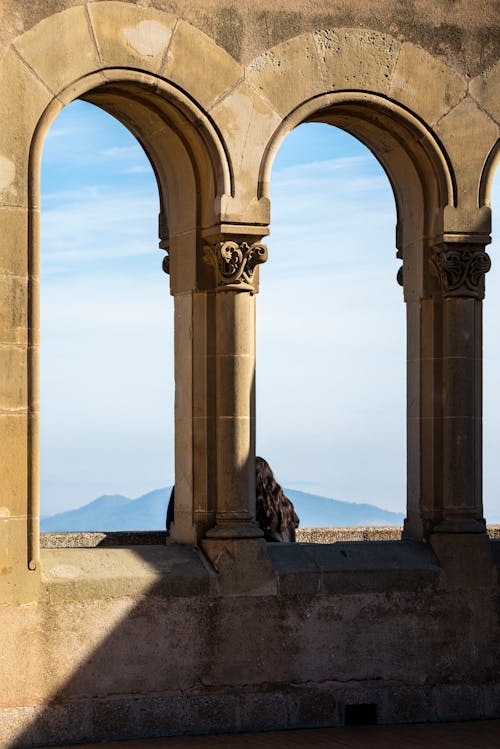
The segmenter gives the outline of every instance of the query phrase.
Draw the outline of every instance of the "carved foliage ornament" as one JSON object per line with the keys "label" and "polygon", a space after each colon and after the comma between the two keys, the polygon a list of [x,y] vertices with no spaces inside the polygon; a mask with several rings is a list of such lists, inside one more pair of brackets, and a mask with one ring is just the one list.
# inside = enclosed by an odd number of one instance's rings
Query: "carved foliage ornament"
{"label": "carved foliage ornament", "polygon": [[435,270],[441,282],[442,289],[444,296],[470,296],[482,299],[484,295],[484,276],[491,268],[491,259],[481,246],[476,249],[458,247],[442,250],[433,255],[432,260]]}
{"label": "carved foliage ornament", "polygon": [[256,266],[265,262],[268,256],[267,246],[259,243],[248,244],[247,242],[223,241],[206,246],[206,260],[216,269],[216,281],[218,290],[234,290],[256,292],[254,273]]}

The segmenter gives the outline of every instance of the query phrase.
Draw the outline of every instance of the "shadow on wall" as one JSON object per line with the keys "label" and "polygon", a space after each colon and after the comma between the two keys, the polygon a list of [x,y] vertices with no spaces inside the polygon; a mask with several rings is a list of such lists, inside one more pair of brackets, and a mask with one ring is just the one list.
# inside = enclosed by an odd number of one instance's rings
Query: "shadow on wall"
{"label": "shadow on wall", "polygon": [[[0,712],[2,731],[11,730],[6,747],[101,741],[192,733],[231,732],[344,724],[344,705],[375,705],[381,722],[408,722],[483,717],[494,713],[493,698],[486,707],[483,682],[493,681],[496,665],[490,617],[481,605],[484,589],[454,597],[443,593],[441,571],[428,543],[382,542],[320,545],[268,544],[267,551],[274,567],[274,584],[239,595],[221,596],[216,575],[198,550],[174,544],[113,548],[42,550],[44,600],[38,607],[18,608],[19,632],[30,628],[30,646],[13,652],[9,684],[14,701],[28,703],[27,707],[7,708]],[[460,621],[460,645],[449,628],[452,621]]]}
{"label": "shadow on wall", "polygon": [[[282,684],[295,679],[288,652],[269,645],[275,641],[277,622],[285,619],[281,604],[275,596],[235,598],[224,608],[216,594],[216,575],[198,550],[169,542],[165,545],[113,548],[43,549],[42,554],[46,602],[40,606],[29,648],[13,654],[13,671],[21,684],[31,683],[33,691],[26,699],[30,706],[7,710],[4,726],[25,725],[23,730],[7,742],[9,747],[97,741],[194,733],[255,730],[288,725],[289,718],[284,708],[276,710],[276,699],[271,695],[266,708],[256,686],[270,680]],[[26,626],[25,613],[19,609],[20,625]],[[38,691],[43,684],[47,690],[48,697]],[[258,636],[248,637],[248,631],[258,632]],[[249,694],[238,695],[238,688]]]}

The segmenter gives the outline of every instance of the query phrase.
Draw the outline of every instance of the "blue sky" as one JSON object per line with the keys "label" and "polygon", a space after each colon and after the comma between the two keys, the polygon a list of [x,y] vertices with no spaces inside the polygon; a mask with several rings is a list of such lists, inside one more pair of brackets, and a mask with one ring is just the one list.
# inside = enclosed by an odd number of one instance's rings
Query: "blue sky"
{"label": "blue sky", "polygon": [[[394,257],[395,205],[388,181],[375,158],[353,137],[328,125],[308,124],[290,133],[276,157],[271,183],[272,219],[268,262],[262,267],[257,309],[257,446],[284,485],[349,501],[368,501],[389,509],[405,511],[405,325],[402,292],[394,277],[400,264]],[[76,507],[104,493],[122,493],[132,497],[173,482],[173,303],[161,264],[163,253],[158,247],[158,194],[152,170],[138,143],[116,120],[89,104],[75,101],[58,116],[47,136],[42,165],[42,253],[41,486],[43,515]],[[491,298],[485,310],[485,505],[500,518],[500,477],[496,457],[500,436],[493,413],[500,413],[500,400],[495,394],[500,368],[500,277],[494,269],[486,279]],[[496,180],[495,202],[500,203],[500,186]]]}

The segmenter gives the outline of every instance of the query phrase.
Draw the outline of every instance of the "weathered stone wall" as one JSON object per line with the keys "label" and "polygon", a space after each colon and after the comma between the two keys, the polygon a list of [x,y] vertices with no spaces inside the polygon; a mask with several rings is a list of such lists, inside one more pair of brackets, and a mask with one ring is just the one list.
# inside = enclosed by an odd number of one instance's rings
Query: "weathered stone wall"
{"label": "weathered stone wall", "polygon": [[[383,33],[389,33],[397,39],[412,42],[445,62],[461,74],[473,77],[495,64],[499,56],[498,23],[498,6],[495,0],[429,0],[379,0],[376,5],[370,0],[351,0],[348,4],[335,0],[310,0],[306,3],[295,0],[278,1],[272,0],[238,1],[210,0],[200,3],[195,0],[150,0],[140,5],[181,17],[213,39],[233,57],[244,65],[267,49],[306,32],[329,28],[371,29]],[[34,0],[30,3],[19,0],[3,0],[0,43],[6,44],[34,26],[51,14],[83,4],[76,0]],[[124,0],[131,5],[138,4],[132,0]]]}
{"label": "weathered stone wall", "polygon": [[[121,548],[43,550],[43,591],[38,603],[2,608],[2,698],[0,734],[6,746],[68,741],[85,741],[194,732],[226,731],[343,724],[345,705],[374,703],[380,723],[497,717],[500,704],[498,620],[498,586],[491,585],[491,565],[477,558],[474,571],[440,566],[431,548],[426,544],[375,541],[314,545],[268,545],[274,575],[251,591],[221,595],[220,582],[198,551],[176,545]],[[491,541],[498,571],[500,563],[500,545]]]}
{"label": "weathered stone wall", "polygon": [[[0,737],[6,746],[181,733],[343,723],[345,704],[374,703],[381,721],[442,720],[499,715],[499,541],[487,537],[481,495],[481,312],[491,228],[490,189],[499,150],[499,16],[497,0],[407,0],[298,1],[108,2],[3,0],[0,9],[0,554]],[[389,175],[397,207],[396,239],[407,315],[407,417],[408,493],[404,540],[266,546],[255,523],[255,299],[268,250],[260,243],[270,229],[269,181],[273,157],[289,131],[304,121],[320,121],[349,130],[372,150]],[[175,543],[127,547],[41,549],[38,524],[39,418],[38,393],[40,160],[45,134],[61,108],[80,96],[118,117],[139,138],[155,169],[162,208],[162,245],[175,301],[176,489]]]}

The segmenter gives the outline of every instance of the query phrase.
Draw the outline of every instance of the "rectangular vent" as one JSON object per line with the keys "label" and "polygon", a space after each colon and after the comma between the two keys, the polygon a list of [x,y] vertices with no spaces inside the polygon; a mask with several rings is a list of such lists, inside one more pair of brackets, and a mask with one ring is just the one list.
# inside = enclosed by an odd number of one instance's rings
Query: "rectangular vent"
{"label": "rectangular vent", "polygon": [[377,705],[374,703],[367,703],[365,704],[351,704],[345,705],[344,720],[344,725],[373,725],[377,724]]}

